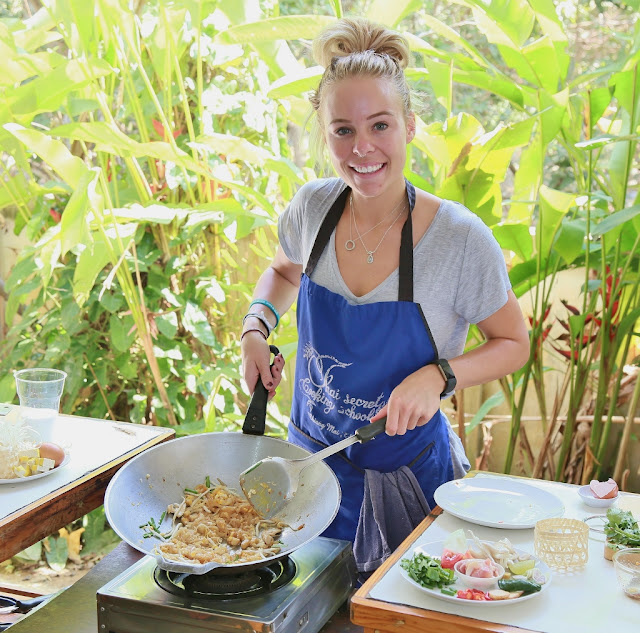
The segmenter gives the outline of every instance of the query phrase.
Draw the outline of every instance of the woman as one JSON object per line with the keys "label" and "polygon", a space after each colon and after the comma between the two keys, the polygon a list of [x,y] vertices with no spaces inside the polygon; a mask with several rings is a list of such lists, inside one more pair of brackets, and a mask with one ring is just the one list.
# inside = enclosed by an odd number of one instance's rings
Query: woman
{"label": "woman", "polygon": [[[359,570],[373,570],[417,522],[411,511],[420,504],[423,517],[438,485],[464,474],[469,466],[459,439],[440,410],[440,401],[454,390],[495,380],[522,367],[529,353],[528,333],[509,281],[500,248],[483,222],[461,205],[414,188],[403,176],[407,147],[416,132],[410,92],[403,70],[409,61],[408,43],[401,35],[362,19],[341,19],[324,31],[314,43],[314,56],[326,69],[311,102],[337,178],[317,180],[303,185],[279,220],[280,246],[272,264],[259,279],[242,332],[243,372],[250,389],[260,377],[272,394],[279,383],[284,362],[279,355],[270,371],[267,336],[296,298],[299,339],[289,440],[314,452],[352,434],[358,427],[386,416],[386,434],[365,445],[357,444],[327,460],[341,482],[343,497],[339,513],[325,535],[354,541]],[[481,346],[462,354],[470,322],[477,324],[486,340]],[[388,515],[383,526],[374,506],[382,499]],[[388,543],[394,515],[402,524]],[[388,507],[391,487],[398,498]],[[370,545],[381,540],[383,552]],[[417,496],[407,502],[407,495],[417,490]],[[372,507],[377,518],[371,526]]]}

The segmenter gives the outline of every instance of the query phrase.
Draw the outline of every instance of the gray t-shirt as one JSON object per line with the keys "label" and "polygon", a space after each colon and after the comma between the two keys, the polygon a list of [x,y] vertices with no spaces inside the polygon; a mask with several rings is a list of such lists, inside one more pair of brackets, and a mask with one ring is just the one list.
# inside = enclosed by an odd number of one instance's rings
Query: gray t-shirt
{"label": "gray t-shirt", "polygon": [[[484,222],[461,204],[451,201],[443,200],[433,221],[414,249],[414,301],[420,304],[434,339],[440,357],[449,359],[460,355],[463,351],[470,323],[477,323],[490,316],[505,305],[510,284],[503,255],[497,242]],[[284,252],[292,262],[305,266],[322,222],[334,202],[346,186],[342,180],[334,178],[313,180],[301,187],[279,219],[279,239]],[[337,261],[334,231],[311,277],[314,282],[344,297],[353,304],[398,300],[398,273],[397,269],[375,289],[363,296],[357,298],[349,289],[341,276]]]}

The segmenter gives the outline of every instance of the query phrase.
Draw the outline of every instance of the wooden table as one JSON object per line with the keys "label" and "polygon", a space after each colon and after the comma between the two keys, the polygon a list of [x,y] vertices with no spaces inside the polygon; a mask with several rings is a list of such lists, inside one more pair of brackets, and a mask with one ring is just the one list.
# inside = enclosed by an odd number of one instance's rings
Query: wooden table
{"label": "wooden table", "polygon": [[[482,540],[494,541],[507,537],[515,547],[533,553],[533,529],[501,529],[480,526],[458,519],[437,507],[412,533],[393,554],[354,595],[351,602],[351,621],[364,627],[365,633],[473,633],[490,631],[497,633],[563,633],[577,631],[581,633],[601,633],[606,630],[627,633],[638,629],[640,618],[640,604],[624,595],[616,581],[613,565],[603,557],[603,535],[590,531],[589,558],[585,567],[571,574],[554,573],[551,583],[545,592],[519,604],[501,605],[454,604],[428,595],[407,582],[400,574],[400,559],[410,556],[414,547],[421,544],[444,540],[448,534],[460,528],[471,531]],[[579,498],[575,485],[519,479],[519,481],[547,490],[562,500],[565,506],[565,517],[583,519],[589,516],[606,514],[606,510],[585,506]],[[616,504],[635,511],[640,495],[621,495]],[[490,472],[478,476],[499,476]]]}
{"label": "wooden table", "polygon": [[[44,441],[53,441],[63,446],[70,456],[68,463],[50,474],[32,481],[0,484],[0,562],[5,560],[86,514],[102,504],[108,483],[120,467],[139,453],[173,437],[175,431],[166,428],[72,416],[60,415],[53,426],[38,430]],[[17,415],[18,407],[11,407],[10,416]]]}

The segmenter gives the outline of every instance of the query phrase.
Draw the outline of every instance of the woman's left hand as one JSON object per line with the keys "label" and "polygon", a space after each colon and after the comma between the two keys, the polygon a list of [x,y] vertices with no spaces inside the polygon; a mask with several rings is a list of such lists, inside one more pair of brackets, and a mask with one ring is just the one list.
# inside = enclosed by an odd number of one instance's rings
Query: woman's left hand
{"label": "woman's left hand", "polygon": [[440,395],[445,387],[445,382],[438,368],[434,365],[428,365],[421,368],[406,378],[393,390],[387,403],[370,421],[374,422],[387,415],[386,431],[387,435],[403,435],[408,431],[427,424],[440,407]]}

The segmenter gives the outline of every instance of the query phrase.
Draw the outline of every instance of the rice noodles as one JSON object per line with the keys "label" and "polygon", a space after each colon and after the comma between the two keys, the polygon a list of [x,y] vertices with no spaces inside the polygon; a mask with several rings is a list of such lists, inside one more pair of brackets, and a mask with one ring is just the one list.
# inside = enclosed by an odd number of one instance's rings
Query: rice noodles
{"label": "rice noodles", "polygon": [[163,542],[154,549],[166,560],[203,564],[211,562],[234,564],[258,561],[277,555],[281,550],[279,539],[284,528],[289,526],[281,522],[263,519],[245,498],[240,496],[222,482],[212,485],[200,485],[193,489],[186,490],[180,503],[170,505],[166,510],[173,518],[171,529],[166,533],[162,533],[159,526],[153,520],[141,527],[146,531],[145,537],[150,536],[160,538]]}
{"label": "rice noodles", "polygon": [[24,423],[20,418],[15,419],[5,418],[0,418],[0,479],[13,479],[19,477],[19,472],[20,458],[32,451],[40,444],[40,438],[38,433],[32,428]]}

